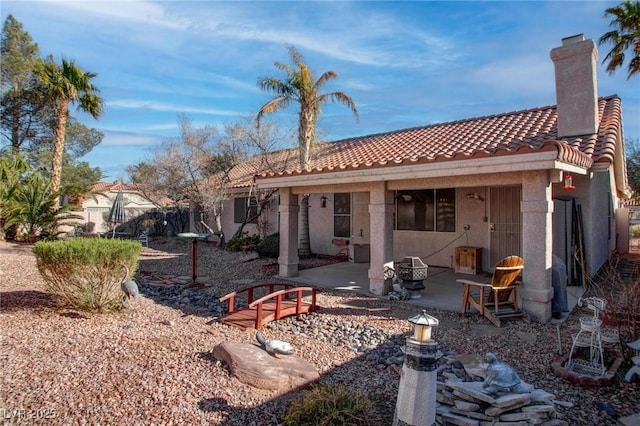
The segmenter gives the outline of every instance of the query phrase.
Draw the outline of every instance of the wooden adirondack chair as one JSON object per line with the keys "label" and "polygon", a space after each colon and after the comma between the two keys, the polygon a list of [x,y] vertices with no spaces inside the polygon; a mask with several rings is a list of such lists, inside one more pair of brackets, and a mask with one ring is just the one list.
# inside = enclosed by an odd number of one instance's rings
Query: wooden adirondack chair
{"label": "wooden adirondack chair", "polygon": [[510,318],[522,318],[528,321],[528,315],[518,307],[517,286],[521,284],[517,279],[524,269],[524,260],[517,256],[508,256],[496,264],[491,283],[480,283],[464,279],[456,280],[464,285],[462,313],[466,313],[470,306],[476,309],[497,327],[501,327],[501,319]]}

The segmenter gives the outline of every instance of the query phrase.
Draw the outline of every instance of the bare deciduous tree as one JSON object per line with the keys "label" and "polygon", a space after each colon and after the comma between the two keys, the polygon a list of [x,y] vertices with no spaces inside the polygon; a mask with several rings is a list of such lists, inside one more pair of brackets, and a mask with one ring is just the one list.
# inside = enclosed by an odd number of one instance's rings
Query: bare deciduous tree
{"label": "bare deciduous tree", "polygon": [[[194,127],[191,120],[183,115],[179,117],[180,137],[169,139],[153,150],[149,161],[127,168],[134,183],[139,183],[146,196],[159,204],[160,197],[169,197],[177,208],[187,200],[192,211],[197,212],[194,217],[198,225],[210,229],[206,220],[215,222],[216,231],[222,231],[222,217],[225,201],[241,196],[256,204],[256,208],[247,205],[246,214],[235,235],[241,235],[246,224],[254,221],[261,216],[269,204],[277,189],[267,189],[256,192],[254,176],[265,172],[283,170],[287,163],[296,154],[289,151],[273,151],[286,139],[277,127],[270,123],[257,129],[252,120],[225,126],[223,134],[219,134],[218,129],[212,126]],[[264,231],[264,224],[259,223]]]}

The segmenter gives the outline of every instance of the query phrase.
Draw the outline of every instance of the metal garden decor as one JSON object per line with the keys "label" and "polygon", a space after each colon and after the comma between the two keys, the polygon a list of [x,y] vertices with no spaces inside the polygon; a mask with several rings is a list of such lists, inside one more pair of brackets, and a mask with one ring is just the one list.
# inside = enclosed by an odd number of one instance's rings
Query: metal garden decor
{"label": "metal garden decor", "polygon": [[[578,302],[579,306],[584,306],[593,311],[593,315],[580,317],[580,329],[577,334],[573,335],[573,340],[569,358],[565,367],[569,371],[580,375],[596,377],[604,376],[607,370],[604,360],[604,353],[603,344],[613,344],[619,342],[618,330],[613,328],[606,328],[602,327],[602,321],[600,315],[606,307],[607,301],[603,299],[594,297],[580,298]],[[589,354],[585,357],[579,358],[578,353],[582,347]]]}

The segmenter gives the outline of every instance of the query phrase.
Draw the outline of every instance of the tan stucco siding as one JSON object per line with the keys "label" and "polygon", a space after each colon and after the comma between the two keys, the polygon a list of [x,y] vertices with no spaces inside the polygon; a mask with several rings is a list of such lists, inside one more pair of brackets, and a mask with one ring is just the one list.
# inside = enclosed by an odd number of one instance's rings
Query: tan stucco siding
{"label": "tan stucco siding", "polygon": [[[421,258],[427,265],[453,268],[453,260],[455,248],[459,246],[465,246],[480,247],[486,250],[488,246],[488,222],[485,222],[487,203],[486,195],[487,191],[485,187],[456,188],[456,232],[437,232],[394,230],[393,243],[394,260],[399,261],[408,256],[416,256]],[[483,200],[467,199],[466,193],[477,193],[482,196]],[[485,264],[487,256],[483,256],[483,270],[490,266]],[[465,224],[471,226],[467,232],[463,228]]]}
{"label": "tan stucco siding", "polygon": [[[261,234],[262,237],[279,231],[278,214],[278,196],[271,198],[268,208],[266,208],[258,219],[258,223],[252,223],[245,225],[243,230],[249,235]],[[241,224],[234,221],[234,200],[230,199],[223,202],[223,213],[221,219],[222,229],[227,239],[230,239],[239,228]],[[211,223],[207,224],[215,231],[217,231],[215,224],[211,218]]]}
{"label": "tan stucco siding", "polygon": [[591,181],[588,199],[582,200],[585,226],[590,232],[585,232],[585,240],[587,259],[587,269],[589,276],[593,276],[605,262],[615,247],[615,228],[614,224],[615,212],[615,206],[608,194],[612,192],[612,185],[611,174],[608,170],[607,172],[594,172]]}
{"label": "tan stucco siding", "polygon": [[[573,175],[573,184],[576,188],[569,191],[562,188],[562,182],[553,185],[553,197],[569,197],[575,200],[576,206],[580,206],[582,211],[583,235],[585,249],[586,271],[589,277],[594,275],[606,261],[616,244],[615,209],[617,204],[615,196],[615,184],[611,170],[592,172],[588,175]],[[613,198],[608,198],[610,192]],[[612,211],[608,212],[611,205]]]}

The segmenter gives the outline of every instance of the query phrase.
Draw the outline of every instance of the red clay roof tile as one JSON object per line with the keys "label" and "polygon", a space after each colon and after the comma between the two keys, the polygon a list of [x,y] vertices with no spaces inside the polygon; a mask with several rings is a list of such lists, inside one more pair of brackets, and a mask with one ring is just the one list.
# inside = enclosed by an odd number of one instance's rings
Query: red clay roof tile
{"label": "red clay roof tile", "polygon": [[[616,152],[616,141],[621,135],[621,101],[617,94],[599,99],[599,134],[557,140],[557,106],[549,106],[394,131],[346,139],[329,143],[318,144],[314,153],[311,171],[302,171],[296,161],[289,161],[284,167],[267,170],[252,169],[262,177],[289,176],[295,174],[314,174],[334,171],[386,167],[418,163],[422,164],[500,155],[513,155],[555,148],[558,152],[558,160],[588,169],[594,162],[613,162]],[[271,154],[272,161],[285,153],[297,160],[297,152],[292,150]],[[250,170],[242,167],[246,174],[250,174]]]}

